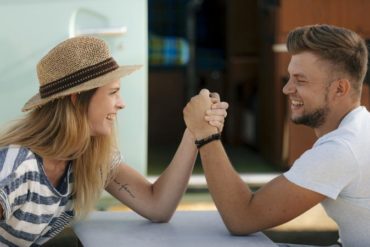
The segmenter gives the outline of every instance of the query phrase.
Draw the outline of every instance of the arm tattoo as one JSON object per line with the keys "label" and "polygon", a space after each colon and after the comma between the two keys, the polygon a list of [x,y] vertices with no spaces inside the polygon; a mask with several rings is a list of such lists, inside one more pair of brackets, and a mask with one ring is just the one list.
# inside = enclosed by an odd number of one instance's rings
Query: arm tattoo
{"label": "arm tattoo", "polygon": [[133,198],[135,198],[135,195],[129,190],[128,185],[129,184],[123,184],[118,181],[115,179],[113,180],[115,184],[117,184],[119,188],[118,191],[124,190]]}

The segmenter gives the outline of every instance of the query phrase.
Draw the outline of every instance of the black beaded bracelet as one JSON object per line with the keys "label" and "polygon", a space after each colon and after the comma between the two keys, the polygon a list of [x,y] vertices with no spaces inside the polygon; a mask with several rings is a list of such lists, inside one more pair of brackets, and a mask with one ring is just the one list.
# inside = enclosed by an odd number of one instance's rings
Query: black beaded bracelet
{"label": "black beaded bracelet", "polygon": [[213,134],[205,138],[198,140],[195,141],[195,143],[198,149],[200,148],[206,144],[211,142],[215,140],[220,140],[221,138],[221,133],[215,133],[217,134]]}

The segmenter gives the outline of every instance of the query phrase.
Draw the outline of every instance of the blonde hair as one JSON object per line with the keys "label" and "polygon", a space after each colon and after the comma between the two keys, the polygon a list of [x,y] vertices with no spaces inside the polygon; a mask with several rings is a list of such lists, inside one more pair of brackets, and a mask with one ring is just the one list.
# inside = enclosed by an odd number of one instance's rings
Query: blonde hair
{"label": "blonde hair", "polygon": [[21,119],[14,122],[4,131],[0,135],[0,146],[4,146],[14,144],[26,147],[42,157],[48,157],[59,160],[71,160],[73,169],[73,205],[77,218],[82,218],[86,216],[88,212],[92,210],[102,191],[106,185],[110,176],[112,155],[116,147],[115,133],[113,130],[110,136],[91,136],[87,115],[90,99],[97,89],[93,89],[77,95],[76,101],[72,102],[71,97],[65,97],[52,101],[47,104],[28,113]]}

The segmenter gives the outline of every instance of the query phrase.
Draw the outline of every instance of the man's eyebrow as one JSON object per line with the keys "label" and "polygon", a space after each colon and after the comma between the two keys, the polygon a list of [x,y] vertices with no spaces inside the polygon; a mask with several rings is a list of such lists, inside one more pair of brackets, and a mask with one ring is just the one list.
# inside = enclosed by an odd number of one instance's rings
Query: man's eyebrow
{"label": "man's eyebrow", "polygon": [[299,73],[294,73],[296,74],[290,75],[293,77],[303,79],[307,79],[307,76],[303,74]]}

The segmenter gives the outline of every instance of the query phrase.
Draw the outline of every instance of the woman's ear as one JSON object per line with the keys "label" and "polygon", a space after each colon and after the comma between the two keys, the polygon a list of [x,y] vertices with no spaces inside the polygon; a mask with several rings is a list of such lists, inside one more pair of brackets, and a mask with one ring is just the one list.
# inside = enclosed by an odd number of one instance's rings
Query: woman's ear
{"label": "woman's ear", "polygon": [[75,106],[77,99],[77,94],[75,93],[73,94],[71,94],[70,97],[72,104]]}

